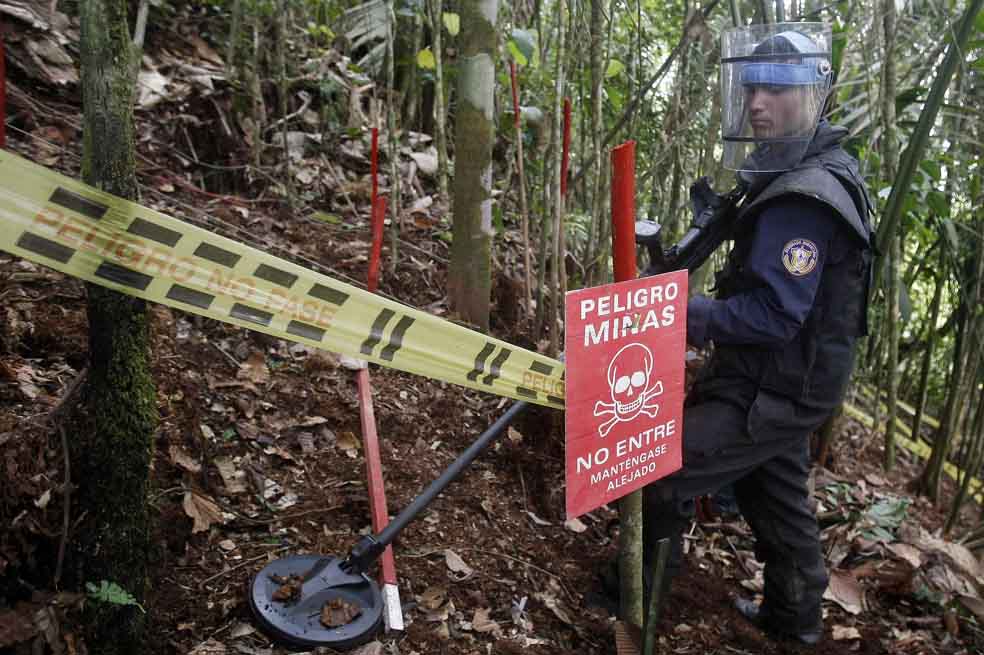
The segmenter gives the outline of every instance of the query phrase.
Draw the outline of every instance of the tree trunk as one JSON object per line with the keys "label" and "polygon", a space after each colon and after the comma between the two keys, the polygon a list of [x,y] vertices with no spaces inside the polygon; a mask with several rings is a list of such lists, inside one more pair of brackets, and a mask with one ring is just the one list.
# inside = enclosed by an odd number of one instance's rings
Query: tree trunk
{"label": "tree trunk", "polygon": [[390,232],[390,248],[389,267],[391,275],[395,275],[399,262],[399,251],[402,210],[402,200],[400,170],[399,162],[400,158],[397,120],[398,116],[398,102],[395,90],[395,35],[396,17],[392,5],[387,7],[389,28],[387,36],[386,59],[386,85],[385,89],[386,127],[389,156],[389,199],[388,206],[391,219]]}
{"label": "tree trunk", "polygon": [[921,364],[916,406],[912,427],[913,440],[918,440],[921,430],[927,397],[930,367],[934,350],[939,337],[939,333],[936,327],[939,316],[942,296],[942,290],[946,280],[945,269],[945,250],[940,242],[940,267],[937,272],[937,276],[926,333],[926,346]]}
{"label": "tree trunk", "polygon": [[552,297],[551,310],[549,314],[550,355],[556,357],[560,351],[560,335],[563,301],[562,277],[566,275],[564,244],[564,198],[562,192],[562,178],[564,114],[563,107],[565,84],[565,43],[566,37],[565,10],[566,2],[557,2],[557,42],[554,54],[555,58],[554,82],[555,86],[553,140],[557,148],[553,164],[554,219],[551,276],[551,293]]}
{"label": "tree trunk", "polygon": [[[590,43],[591,91],[591,121],[592,161],[598,162],[606,161],[602,156],[602,134],[604,126],[603,91],[606,54],[604,39],[604,0],[591,0],[591,39]],[[591,211],[592,219],[586,253],[588,271],[586,286],[593,286],[605,279],[604,271],[607,267],[607,259],[601,254],[607,252],[602,238],[606,222],[606,202],[608,195],[605,191],[605,166],[593,166],[594,172],[591,197],[592,203]]]}
{"label": "tree trunk", "polygon": [[484,331],[488,331],[491,285],[491,241],[493,233],[491,203],[492,179],[491,155],[494,136],[493,107],[495,76],[497,0],[464,0],[461,5],[461,49],[455,124],[455,154],[453,239],[448,279],[449,297],[452,305],[462,318]]}
{"label": "tree trunk", "polygon": [[948,536],[956,523],[962,506],[970,492],[970,480],[979,475],[984,459],[984,402],[979,400],[975,414],[971,433],[972,439],[968,434],[969,444],[967,462],[964,466],[963,476],[960,480],[958,491],[954,498],[951,508],[944,526],[944,536]]}
{"label": "tree trunk", "polygon": [[940,484],[943,468],[949,448],[953,427],[956,423],[955,417],[959,414],[958,402],[959,392],[959,382],[961,378],[961,368],[964,358],[966,327],[968,322],[965,317],[966,308],[962,306],[957,310],[965,316],[958,320],[951,371],[948,377],[947,392],[944,411],[934,435],[931,453],[920,478],[919,491],[935,502],[939,500]]}
{"label": "tree trunk", "polygon": [[[896,72],[894,51],[896,35],[896,10],[894,0],[884,0],[882,4],[883,48],[881,109],[883,129],[882,148],[884,167],[883,173],[886,180],[893,180],[896,175],[898,156],[895,107],[896,85]],[[895,455],[894,426],[898,386],[896,374],[898,351],[898,290],[897,286],[898,256],[897,237],[893,236],[889,242],[888,252],[893,269],[888,292],[888,303],[883,334],[887,335],[888,349],[885,359],[885,372],[888,376],[887,411],[888,422],[885,433],[884,466],[888,471],[894,467]],[[876,417],[878,414],[877,405],[880,397],[879,393],[876,397]]]}
{"label": "tree trunk", "polygon": [[887,325],[889,336],[889,350],[887,359],[886,370],[888,377],[888,385],[885,438],[884,465],[885,470],[891,471],[895,467],[896,451],[895,437],[898,402],[899,375],[897,375],[898,367],[898,347],[900,326],[899,303],[899,261],[901,257],[900,236],[896,236],[891,242],[890,281],[888,296]]}
{"label": "tree trunk", "polygon": [[981,295],[984,288],[984,223],[979,224],[977,246],[969,255],[963,271],[963,289],[960,310],[962,314],[955,349],[955,353],[945,415],[941,420],[929,461],[923,474],[922,487],[932,500],[938,501],[943,467],[948,455],[951,443],[956,434],[966,399],[979,384],[978,374],[984,343],[984,318],[978,310],[984,300]]}
{"label": "tree trunk", "polygon": [[[84,518],[76,533],[75,574],[77,583],[113,581],[143,603],[145,595],[150,544],[147,493],[154,432],[157,420],[156,397],[149,364],[148,310],[144,301],[88,284],[90,371],[85,395],[88,425],[72,442],[72,470],[82,482],[77,489],[78,515]],[[135,59],[128,32],[127,3],[123,0],[92,0],[79,4],[81,36],[81,77],[84,107],[83,178],[87,183],[124,198],[136,199],[133,115]],[[97,602],[86,603],[87,640],[90,652],[130,654],[144,652],[145,615],[136,607]]]}
{"label": "tree trunk", "polygon": [[448,198],[448,161],[446,131],[446,105],[444,95],[443,55],[442,32],[442,0],[428,0],[428,5],[432,36],[432,46],[434,50],[435,65],[434,102],[436,147],[438,152],[438,187],[441,198]]}

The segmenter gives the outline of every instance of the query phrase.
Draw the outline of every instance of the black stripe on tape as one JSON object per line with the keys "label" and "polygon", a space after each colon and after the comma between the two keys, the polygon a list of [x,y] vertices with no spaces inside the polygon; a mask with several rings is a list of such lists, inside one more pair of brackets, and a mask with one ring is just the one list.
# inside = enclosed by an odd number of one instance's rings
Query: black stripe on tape
{"label": "black stripe on tape", "polygon": [[24,232],[19,238],[15,245],[25,250],[30,251],[61,263],[67,263],[71,258],[75,250],[64,245],[34,234],[29,232]]}
{"label": "black stripe on tape", "polygon": [[468,373],[466,377],[469,381],[475,382],[477,378],[484,370],[485,363],[487,359],[495,349],[495,345],[491,342],[487,342],[476,358],[474,363],[473,370]]}
{"label": "black stripe on tape", "polygon": [[268,326],[272,319],[273,313],[263,311],[240,303],[235,303],[230,312],[231,317],[259,324],[264,326]]}
{"label": "black stripe on tape", "polygon": [[287,326],[287,332],[291,334],[309,339],[315,341],[320,341],[325,334],[325,330],[293,319]]}
{"label": "black stripe on tape", "polygon": [[365,355],[371,355],[374,348],[381,340],[383,331],[386,325],[395,314],[395,312],[389,309],[382,309],[372,324],[369,337],[363,343],[359,351]]}
{"label": "black stripe on tape", "polygon": [[380,355],[381,359],[391,362],[395,354],[402,346],[403,339],[406,332],[415,321],[415,319],[405,316],[400,319],[390,336],[389,342]]}
{"label": "black stripe on tape", "polygon": [[194,255],[229,268],[233,268],[242,256],[235,253],[204,242],[196,248]]}
{"label": "black stripe on tape", "polygon": [[517,387],[516,390],[517,394],[521,396],[536,399],[537,397],[537,393],[530,389],[522,387]]}
{"label": "black stripe on tape", "polygon": [[535,361],[531,363],[530,370],[537,373],[544,375],[549,375],[552,373],[553,367],[549,365],[539,362]]}
{"label": "black stripe on tape", "polygon": [[349,294],[321,284],[316,283],[307,294],[311,296],[339,306],[343,305],[349,297]]}
{"label": "black stripe on tape", "polygon": [[208,309],[214,299],[213,295],[202,292],[176,284],[173,284],[167,294],[167,298],[204,309]]}
{"label": "black stripe on tape", "polygon": [[511,354],[511,350],[504,348],[502,349],[492,362],[491,365],[489,374],[483,378],[483,384],[490,385],[500,376],[501,367]]}
{"label": "black stripe on tape", "polygon": [[557,404],[564,405],[565,403],[564,399],[554,396],[548,395],[547,400],[553,403]]}
{"label": "black stripe on tape", "polygon": [[145,290],[152,280],[151,276],[133,270],[112,262],[105,261],[95,270],[95,275],[119,284],[141,290]]}
{"label": "black stripe on tape", "polygon": [[62,187],[58,187],[49,198],[49,202],[54,203],[88,217],[98,220],[102,218],[108,210],[108,206],[85,197]]}
{"label": "black stripe on tape", "polygon": [[281,286],[289,289],[298,279],[298,275],[264,264],[260,264],[257,268],[254,274],[255,276]]}
{"label": "black stripe on tape", "polygon": [[178,242],[182,236],[180,233],[140,218],[135,218],[126,231],[132,234],[150,239],[167,246],[174,247]]}

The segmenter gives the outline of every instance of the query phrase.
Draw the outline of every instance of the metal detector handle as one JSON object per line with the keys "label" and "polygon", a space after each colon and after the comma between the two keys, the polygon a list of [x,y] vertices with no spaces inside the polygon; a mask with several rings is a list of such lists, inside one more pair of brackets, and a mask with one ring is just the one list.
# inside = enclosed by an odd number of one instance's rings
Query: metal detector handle
{"label": "metal detector handle", "polygon": [[410,522],[427,506],[493,441],[530,405],[527,401],[518,401],[473,443],[435,480],[388,524],[379,534],[362,537],[352,549],[342,567],[349,573],[364,573],[383,551]]}

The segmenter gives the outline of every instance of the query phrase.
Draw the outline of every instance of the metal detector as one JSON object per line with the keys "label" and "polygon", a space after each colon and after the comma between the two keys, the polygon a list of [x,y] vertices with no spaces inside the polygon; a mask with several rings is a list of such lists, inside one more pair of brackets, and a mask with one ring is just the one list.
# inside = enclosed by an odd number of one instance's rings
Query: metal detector
{"label": "metal detector", "polygon": [[[345,557],[310,555],[295,555],[273,561],[253,576],[249,588],[249,602],[262,630],[275,640],[299,647],[325,646],[336,649],[350,648],[370,640],[382,625],[383,601],[378,585],[365,573],[406,526],[448,486],[529,405],[524,400],[515,403],[415,499],[378,534],[362,537]],[[331,618],[327,622],[322,619],[326,613]]]}

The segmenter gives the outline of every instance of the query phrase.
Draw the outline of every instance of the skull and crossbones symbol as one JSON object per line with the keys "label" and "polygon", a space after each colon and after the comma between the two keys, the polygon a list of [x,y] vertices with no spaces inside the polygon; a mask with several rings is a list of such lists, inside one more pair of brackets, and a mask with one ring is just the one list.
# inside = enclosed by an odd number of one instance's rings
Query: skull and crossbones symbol
{"label": "skull and crossbones symbol", "polygon": [[662,381],[651,379],[654,362],[654,358],[650,350],[643,344],[631,343],[620,349],[613,358],[608,368],[607,376],[612,402],[597,401],[594,408],[594,417],[612,415],[598,427],[599,436],[605,437],[617,423],[632,420],[642,414],[655,419],[660,406],[653,399],[663,393]]}

